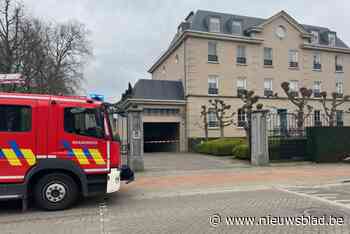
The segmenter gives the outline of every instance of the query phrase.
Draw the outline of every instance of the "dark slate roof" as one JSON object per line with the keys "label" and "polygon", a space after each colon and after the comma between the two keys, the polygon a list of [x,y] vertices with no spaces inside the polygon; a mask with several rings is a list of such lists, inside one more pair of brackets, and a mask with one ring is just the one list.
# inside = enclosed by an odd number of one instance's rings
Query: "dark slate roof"
{"label": "dark slate roof", "polygon": [[[226,34],[230,34],[230,23],[233,19],[241,21],[243,30],[244,31],[253,26],[257,26],[267,20],[267,19],[252,17],[238,15],[222,13],[202,10],[199,10],[188,20],[192,23],[189,29],[199,31],[203,31],[208,32],[208,21],[209,17],[219,17],[221,20],[221,29],[222,33]],[[306,31],[311,32],[311,30],[316,30],[320,32],[320,44],[324,45],[328,45],[327,38],[327,33],[332,31],[328,28],[316,26],[306,25],[300,24]],[[341,39],[337,37],[336,46],[337,47],[345,48],[349,48]]]}
{"label": "dark slate roof", "polygon": [[183,86],[181,81],[154,80],[146,79],[139,79],[133,88],[132,93],[132,98],[139,99],[144,99],[165,100],[184,100],[184,91]]}

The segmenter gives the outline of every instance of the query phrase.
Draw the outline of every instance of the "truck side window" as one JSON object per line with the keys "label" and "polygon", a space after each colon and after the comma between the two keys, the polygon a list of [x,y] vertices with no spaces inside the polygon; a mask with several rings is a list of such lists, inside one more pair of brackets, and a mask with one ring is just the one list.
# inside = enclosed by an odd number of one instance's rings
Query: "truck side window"
{"label": "truck side window", "polygon": [[32,112],[31,107],[27,106],[11,105],[0,105],[0,132],[26,132],[31,131],[32,119]]}
{"label": "truck side window", "polygon": [[97,109],[92,109],[84,108],[75,107],[71,108],[64,108],[64,130],[69,133],[100,138],[104,138],[103,116],[101,112]]}

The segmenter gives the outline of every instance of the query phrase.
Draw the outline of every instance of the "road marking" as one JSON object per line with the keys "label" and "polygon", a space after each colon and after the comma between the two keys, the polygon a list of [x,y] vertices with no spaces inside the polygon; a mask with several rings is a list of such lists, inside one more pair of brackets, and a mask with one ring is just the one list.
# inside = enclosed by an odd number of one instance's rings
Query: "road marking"
{"label": "road marking", "polygon": [[329,200],[321,197],[309,195],[304,193],[293,191],[292,191],[287,188],[284,188],[280,187],[275,189],[277,189],[277,190],[288,193],[304,197],[311,199],[317,200],[323,202],[336,206],[343,208],[349,209],[350,211],[350,205],[342,204],[344,203],[339,203],[335,201]]}
{"label": "road marking", "polygon": [[146,199],[161,198],[175,197],[182,196],[187,196],[204,195],[219,194],[237,192],[247,192],[252,191],[269,190],[273,190],[274,188],[270,186],[255,186],[253,187],[229,188],[223,189],[206,189],[187,191],[176,191],[160,192],[156,192],[145,194],[140,195],[132,196],[133,199],[140,200]]}

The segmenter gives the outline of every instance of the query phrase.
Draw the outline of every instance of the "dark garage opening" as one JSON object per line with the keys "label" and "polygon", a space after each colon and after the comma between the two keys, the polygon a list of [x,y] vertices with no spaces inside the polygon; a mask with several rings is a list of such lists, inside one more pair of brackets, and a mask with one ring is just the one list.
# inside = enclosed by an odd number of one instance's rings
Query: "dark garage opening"
{"label": "dark garage opening", "polygon": [[175,152],[179,151],[179,123],[144,123],[144,152]]}

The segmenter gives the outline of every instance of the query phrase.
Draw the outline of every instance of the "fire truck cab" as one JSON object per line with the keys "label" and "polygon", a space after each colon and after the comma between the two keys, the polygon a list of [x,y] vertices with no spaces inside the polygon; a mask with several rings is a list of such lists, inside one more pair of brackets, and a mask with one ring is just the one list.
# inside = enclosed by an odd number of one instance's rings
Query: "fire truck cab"
{"label": "fire truck cab", "polygon": [[65,209],[73,205],[80,195],[87,197],[102,194],[115,192],[119,190],[121,180],[133,181],[134,174],[129,167],[121,165],[120,144],[113,134],[107,105],[102,102],[84,97],[74,97],[7,93],[0,93],[0,199],[23,199],[25,208],[27,199],[31,197],[40,208],[48,210],[60,210]]}

